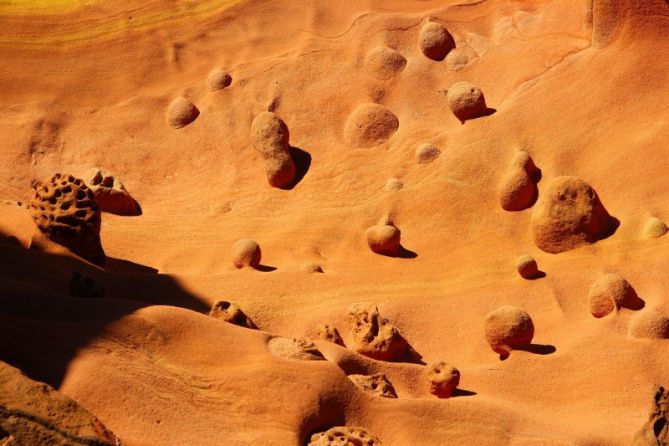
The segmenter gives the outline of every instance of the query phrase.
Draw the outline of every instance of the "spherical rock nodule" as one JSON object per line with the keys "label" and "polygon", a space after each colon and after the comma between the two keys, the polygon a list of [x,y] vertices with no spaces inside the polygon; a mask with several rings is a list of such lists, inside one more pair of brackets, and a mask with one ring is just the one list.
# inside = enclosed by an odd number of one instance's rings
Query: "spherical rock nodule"
{"label": "spherical rock nodule", "polygon": [[640,312],[631,318],[628,331],[628,335],[633,338],[648,339],[669,339],[669,318],[662,313],[654,309],[648,309]]}
{"label": "spherical rock nodule", "polygon": [[256,268],[260,265],[261,257],[261,249],[257,242],[248,238],[238,240],[233,246],[232,253],[232,260],[235,267],[239,269],[246,267]]}
{"label": "spherical rock nodule", "polygon": [[444,362],[439,362],[430,365],[427,370],[427,377],[430,387],[430,393],[440,398],[447,398],[451,397],[454,391],[458,387],[460,380],[460,373],[458,369]]}
{"label": "spherical rock nodule", "polygon": [[394,77],[402,71],[406,65],[407,61],[398,51],[385,46],[378,46],[369,51],[365,59],[364,63],[366,71],[373,77],[380,80],[385,80]]}
{"label": "spherical rock nodule", "polygon": [[173,128],[178,129],[186,126],[194,121],[198,117],[200,113],[196,106],[189,100],[183,97],[180,97],[173,100],[169,105],[166,114],[167,123]]}
{"label": "spherical rock nodule", "polygon": [[399,127],[399,122],[396,116],[387,108],[381,105],[373,103],[359,105],[351,114],[346,121],[344,128],[344,139],[347,145],[354,148],[368,148],[382,143],[389,139],[396,131]]}
{"label": "spherical rock nodule", "polygon": [[419,35],[419,46],[423,54],[432,60],[439,61],[443,60],[451,50],[455,48],[455,43],[452,36],[442,24],[435,22],[427,22],[421,29]]}
{"label": "spherical rock nodule", "polygon": [[274,187],[283,188],[287,187],[292,184],[297,174],[297,168],[290,152],[289,137],[289,131],[287,126],[283,120],[274,113],[267,111],[259,114],[254,118],[251,128],[251,138],[253,146],[260,154],[263,159],[266,173],[269,184]]}
{"label": "spherical rock nodule", "polygon": [[600,318],[620,309],[622,307],[637,310],[643,307],[643,303],[630,283],[626,280],[613,272],[602,276],[594,282],[589,291],[590,311],[594,317]]}
{"label": "spherical rock nodule", "polygon": [[350,427],[339,426],[328,429],[327,431],[318,433],[312,435],[307,446],[383,446],[379,439],[371,434],[363,428],[355,427]]}
{"label": "spherical rock nodule", "polygon": [[374,359],[389,361],[397,359],[403,355],[408,346],[407,341],[403,338],[398,329],[391,324],[388,320],[380,316],[377,306],[366,302],[353,304],[348,309],[347,321],[351,330],[353,341],[352,348],[359,353]]}
{"label": "spherical rock nodule", "polygon": [[528,255],[522,255],[516,259],[516,269],[520,276],[526,279],[530,279],[534,278],[538,276],[539,272],[538,266],[536,260],[532,257]]}
{"label": "spherical rock nodule", "polygon": [[468,82],[459,82],[449,88],[447,94],[447,100],[452,113],[462,122],[487,115],[488,110],[483,93],[480,88],[473,84]]}
{"label": "spherical rock nodule", "polygon": [[403,188],[403,184],[401,180],[397,178],[392,178],[388,179],[385,185],[385,190],[395,192],[400,190]]}
{"label": "spherical rock nodule", "polygon": [[430,163],[437,159],[441,155],[441,150],[437,147],[432,144],[428,143],[424,143],[419,146],[416,150],[415,155],[416,162],[419,164],[425,164]]}
{"label": "spherical rock nodule", "polygon": [[100,241],[101,214],[93,191],[85,185],[84,181],[71,175],[57,173],[46,181],[34,183],[34,192],[28,207],[30,214],[42,235],[48,239],[67,248],[74,253],[89,261],[98,264],[104,264],[106,257]]}
{"label": "spherical rock nodule", "polygon": [[207,78],[207,85],[210,91],[215,91],[223,89],[227,87],[232,83],[232,79],[229,73],[224,70],[220,68],[214,68],[209,74]]}
{"label": "spherical rock nodule", "polygon": [[665,222],[655,217],[650,217],[646,222],[643,229],[643,234],[644,238],[657,238],[662,236],[669,232],[669,228]]}
{"label": "spherical rock nodule", "polygon": [[493,350],[502,356],[507,356],[511,350],[524,348],[530,345],[534,335],[534,325],[530,316],[526,311],[514,306],[503,306],[486,315],[485,320],[485,335],[486,339]]}
{"label": "spherical rock nodule", "polygon": [[366,231],[367,244],[374,253],[385,255],[394,256],[398,254],[400,248],[401,236],[401,231],[393,225],[387,224],[370,226]]}
{"label": "spherical rock nodule", "polygon": [[569,176],[561,176],[553,179],[542,193],[533,209],[531,220],[531,228],[535,245],[548,253],[558,253],[573,249],[586,244],[593,243],[611,234],[615,231],[617,223],[607,212],[593,188],[582,180]]}

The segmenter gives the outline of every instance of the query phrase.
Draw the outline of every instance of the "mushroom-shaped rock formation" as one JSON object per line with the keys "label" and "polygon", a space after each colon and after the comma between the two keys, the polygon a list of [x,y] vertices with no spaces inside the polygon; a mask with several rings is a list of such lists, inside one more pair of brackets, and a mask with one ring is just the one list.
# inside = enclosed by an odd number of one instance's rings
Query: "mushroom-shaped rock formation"
{"label": "mushroom-shaped rock formation", "polygon": [[90,174],[88,183],[96,198],[99,207],[101,211],[119,215],[132,216],[141,215],[142,211],[136,200],[131,197],[120,180],[111,173],[105,170],[96,167]]}
{"label": "mushroom-shaped rock formation", "polygon": [[526,279],[530,279],[534,278],[538,276],[539,272],[538,266],[536,260],[532,257],[528,255],[522,255],[516,259],[516,269],[520,276]]}
{"label": "mushroom-shaped rock formation", "polygon": [[312,339],[322,340],[334,343],[339,345],[344,346],[344,343],[336,327],[326,323],[323,323],[318,326],[314,335]]}
{"label": "mushroom-shaped rock formation", "polygon": [[103,264],[106,258],[100,240],[101,214],[94,195],[93,191],[86,186],[83,181],[70,175],[58,173],[43,182],[34,183],[34,192],[29,205],[29,211],[41,234],[50,240],[67,248],[74,253],[87,260],[97,264]]}
{"label": "mushroom-shaped rock formation", "polygon": [[468,120],[474,119],[488,114],[488,110],[483,93],[480,88],[473,84],[468,82],[459,82],[449,88],[447,94],[447,100],[452,113],[463,123]]}
{"label": "mushroom-shaped rock formation", "polygon": [[441,150],[437,147],[432,144],[426,143],[421,145],[416,149],[415,156],[416,162],[419,164],[425,164],[430,163],[437,159],[441,155]]}
{"label": "mushroom-shaped rock formation", "polygon": [[365,392],[377,396],[391,398],[397,398],[397,394],[392,384],[383,373],[378,373],[373,375],[348,375],[348,378],[359,388]]}
{"label": "mushroom-shaped rock formation", "polygon": [[632,286],[625,279],[614,273],[610,273],[602,276],[593,283],[589,291],[590,311],[594,317],[600,318],[620,309],[622,307],[637,310],[643,307],[643,303]]}
{"label": "mushroom-shaped rock formation", "polygon": [[661,386],[655,386],[653,392],[649,417],[647,421],[635,435],[630,446],[665,446],[669,444],[669,391]]}
{"label": "mushroom-shaped rock formation", "polygon": [[254,324],[235,302],[232,302],[224,300],[219,300],[213,303],[209,316],[229,323],[248,328],[256,328]]}
{"label": "mushroom-shaped rock formation", "polygon": [[508,356],[511,350],[524,348],[530,345],[534,335],[534,324],[529,314],[525,311],[514,306],[503,306],[486,315],[485,320],[485,335],[486,339],[494,351],[503,357]]}
{"label": "mushroom-shaped rock formation", "polygon": [[191,123],[198,117],[200,113],[196,106],[189,100],[183,97],[179,97],[172,101],[167,108],[166,117],[167,122],[170,127],[177,129],[184,127]]}
{"label": "mushroom-shaped rock formation", "polygon": [[617,226],[617,221],[611,217],[602,204],[593,188],[585,182],[577,178],[569,176],[555,177],[542,193],[533,209],[531,220],[531,227],[534,241],[537,247],[549,253],[558,253],[576,248],[585,244],[593,243],[612,234]]}
{"label": "mushroom-shaped rock formation", "polygon": [[290,152],[289,137],[289,131],[287,126],[281,118],[272,112],[267,111],[259,114],[254,118],[251,128],[251,138],[253,146],[261,155],[264,161],[267,178],[271,186],[281,188],[287,187],[294,182],[297,172],[297,168]]}
{"label": "mushroom-shaped rock formation", "polygon": [[394,256],[398,254],[400,250],[401,235],[401,231],[393,225],[387,217],[383,217],[378,224],[370,227],[366,231],[366,237],[369,248],[375,253],[385,255]]}
{"label": "mushroom-shaped rock formation", "polygon": [[363,428],[353,427],[333,427],[324,432],[313,434],[307,446],[382,446],[382,442]]}
{"label": "mushroom-shaped rock formation", "polygon": [[669,230],[669,228],[665,222],[655,217],[650,217],[646,222],[643,229],[643,238],[657,238],[662,236],[666,234]]}
{"label": "mushroom-shaped rock formation", "polygon": [[529,154],[525,151],[518,151],[514,157],[506,173],[503,177],[499,187],[499,197],[500,203],[503,209],[509,211],[520,211],[531,207],[536,199],[538,192],[536,184],[538,177],[540,173]]}
{"label": "mushroom-shaped rock formation", "polygon": [[430,393],[440,398],[449,398],[458,386],[460,381],[460,373],[458,369],[444,362],[437,362],[429,366],[427,370],[427,379],[430,386]]}
{"label": "mushroom-shaped rock formation", "polygon": [[260,265],[261,257],[261,249],[257,242],[248,238],[238,240],[233,246],[232,253],[232,260],[235,267],[239,269],[246,267],[256,268]]}
{"label": "mushroom-shaped rock formation", "polygon": [[374,359],[388,361],[400,358],[406,350],[408,345],[407,341],[403,338],[398,329],[391,324],[384,318],[380,315],[376,305],[368,303],[357,303],[349,306],[347,319],[353,338],[353,343],[352,347],[356,352]]}
{"label": "mushroom-shaped rock formation", "polygon": [[91,278],[83,275],[76,271],[72,274],[69,286],[69,293],[71,296],[83,298],[100,298],[105,297],[105,289],[94,280]]}
{"label": "mushroom-shaped rock formation", "polygon": [[423,54],[432,60],[439,61],[443,60],[451,50],[455,48],[455,43],[452,36],[442,24],[435,22],[427,22],[421,29],[419,33],[419,46]]}
{"label": "mushroom-shaped rock formation", "polygon": [[403,70],[406,65],[407,61],[398,51],[385,46],[378,46],[369,51],[365,59],[364,63],[366,71],[373,77],[380,80],[385,80],[394,77]]}
{"label": "mushroom-shaped rock formation", "polygon": [[220,68],[214,68],[209,74],[207,78],[207,85],[210,91],[215,91],[223,89],[227,87],[232,83],[232,79],[229,73],[224,70]]}
{"label": "mushroom-shaped rock formation", "polygon": [[349,147],[359,148],[363,147],[368,148],[382,143],[389,139],[396,131],[399,127],[399,122],[396,116],[387,108],[381,105],[373,103],[361,104],[351,113],[346,122],[344,128],[344,140]]}
{"label": "mushroom-shaped rock formation", "polygon": [[313,343],[309,341],[301,339],[282,337],[272,337],[268,343],[268,349],[273,355],[283,359],[292,360],[324,360],[323,356]]}
{"label": "mushroom-shaped rock formation", "polygon": [[662,313],[655,309],[642,310],[631,318],[628,333],[631,338],[651,339],[669,339],[669,318]]}

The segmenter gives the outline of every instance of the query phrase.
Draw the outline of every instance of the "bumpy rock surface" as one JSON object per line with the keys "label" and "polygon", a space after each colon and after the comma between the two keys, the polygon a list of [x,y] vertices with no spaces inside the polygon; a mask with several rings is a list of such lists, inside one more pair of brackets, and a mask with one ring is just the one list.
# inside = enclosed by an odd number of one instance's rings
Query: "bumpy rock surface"
{"label": "bumpy rock surface", "polygon": [[72,400],[46,384],[34,381],[23,375],[19,370],[0,361],[0,444],[7,446],[120,446],[120,440],[111,432],[92,414]]}
{"label": "bumpy rock surface", "polygon": [[169,105],[166,114],[167,123],[173,128],[178,129],[186,126],[194,121],[199,116],[200,112],[194,104],[184,97],[180,97],[173,100]]}
{"label": "bumpy rock surface", "polygon": [[101,214],[93,191],[86,186],[83,181],[70,175],[57,173],[49,179],[34,184],[34,193],[29,205],[30,214],[42,234],[52,241],[66,247],[76,254],[94,263],[101,264],[105,262],[105,256],[100,239]]}
{"label": "bumpy rock surface", "polygon": [[214,68],[209,74],[207,78],[207,85],[210,91],[215,91],[223,89],[227,87],[231,84],[232,80],[231,76],[224,70],[220,68]]}
{"label": "bumpy rock surface", "polygon": [[460,82],[448,88],[447,96],[447,100],[452,113],[462,122],[484,116],[488,113],[488,109],[485,100],[484,96],[480,88],[473,84],[468,82]]}
{"label": "bumpy rock surface", "polygon": [[520,276],[526,279],[531,279],[538,276],[539,272],[537,263],[535,259],[528,255],[524,255],[517,258],[516,263],[516,269]]}
{"label": "bumpy rock surface", "polygon": [[669,339],[669,318],[662,313],[654,309],[647,310],[643,310],[631,318],[628,333],[630,337],[645,339]]}
{"label": "bumpy rock surface", "polygon": [[83,298],[100,298],[105,297],[106,293],[104,288],[91,278],[85,276],[80,273],[75,271],[72,275],[69,285],[69,293],[71,296]]}
{"label": "bumpy rock surface", "polygon": [[391,398],[397,398],[397,394],[392,384],[382,372],[374,375],[349,375],[348,378],[359,388],[365,392],[377,396]]}
{"label": "bumpy rock surface", "polygon": [[648,421],[643,426],[634,436],[631,446],[665,446],[669,445],[669,391],[661,386],[655,386],[653,393],[653,397]]}
{"label": "bumpy rock surface", "polygon": [[399,253],[401,240],[401,231],[386,219],[382,219],[379,224],[369,227],[366,231],[366,236],[368,247],[375,253],[385,255],[394,256]]}
{"label": "bumpy rock surface", "polygon": [[573,249],[588,243],[593,243],[612,234],[616,228],[617,222],[611,217],[602,204],[593,188],[585,182],[577,178],[568,176],[561,176],[553,179],[542,193],[533,209],[531,220],[532,232],[535,244],[541,249],[550,253],[557,253]]}
{"label": "bumpy rock surface", "polygon": [[257,242],[251,239],[245,238],[239,240],[233,245],[232,254],[232,260],[235,267],[239,269],[246,267],[256,268],[260,265],[261,257],[261,249]]}
{"label": "bumpy rock surface", "polygon": [[427,370],[427,377],[430,387],[430,392],[434,395],[440,398],[448,398],[452,395],[454,390],[458,387],[460,380],[460,373],[458,369],[444,362],[439,362],[429,366]]}
{"label": "bumpy rock surface", "polygon": [[441,150],[437,147],[429,143],[425,143],[420,145],[416,150],[415,155],[416,162],[419,164],[425,164],[430,163],[437,159],[441,155]]}
{"label": "bumpy rock surface", "polygon": [[274,337],[268,341],[268,350],[274,355],[283,359],[294,360],[325,360],[321,353],[313,343],[309,341],[301,339],[281,337]]}
{"label": "bumpy rock surface", "polygon": [[254,118],[251,128],[251,138],[253,146],[260,154],[264,161],[267,178],[271,186],[281,188],[288,187],[295,179],[297,172],[296,166],[290,152],[289,137],[289,131],[287,126],[283,120],[274,113],[267,111],[259,114]]}
{"label": "bumpy rock surface", "polygon": [[250,328],[256,328],[255,324],[247,316],[236,303],[224,300],[218,300],[213,304],[209,314],[211,317],[240,326]]}
{"label": "bumpy rock surface", "polygon": [[371,76],[377,79],[382,80],[388,79],[395,76],[401,72],[406,65],[407,61],[398,51],[385,46],[379,46],[370,50],[366,57],[364,62],[366,70]]}
{"label": "bumpy rock surface", "polygon": [[120,180],[107,170],[96,168],[90,173],[88,183],[96,198],[99,207],[101,211],[107,212],[119,215],[132,216],[141,215],[142,211],[136,200],[132,198]]}
{"label": "bumpy rock surface", "polygon": [[323,323],[319,325],[316,330],[314,337],[314,339],[322,340],[334,343],[339,345],[344,346],[344,342],[335,326],[328,324]]}
{"label": "bumpy rock surface", "polygon": [[511,211],[520,211],[529,208],[535,201],[538,194],[536,183],[539,175],[538,170],[529,154],[525,151],[518,151],[514,157],[506,173],[503,177],[499,187],[499,198],[501,206],[504,210]]}
{"label": "bumpy rock surface", "polygon": [[494,351],[502,356],[506,356],[514,349],[521,349],[530,345],[534,335],[534,327],[533,322],[529,314],[525,311],[519,308],[512,306],[503,306],[489,313],[485,318],[485,335],[486,339]]}
{"label": "bumpy rock surface", "polygon": [[379,440],[364,429],[356,427],[334,427],[324,432],[315,434],[311,438],[307,446],[383,446]]}
{"label": "bumpy rock surface", "polygon": [[376,305],[368,303],[357,303],[350,306],[348,310],[347,320],[352,334],[353,342],[352,348],[360,354],[379,360],[392,360],[400,358],[407,348],[407,341],[403,338],[398,329],[391,324],[384,318],[380,316]]}
{"label": "bumpy rock surface", "polygon": [[596,280],[591,287],[589,292],[590,310],[592,315],[598,319],[620,309],[622,307],[637,310],[643,307],[643,303],[638,296],[636,292],[629,282],[618,275],[613,273],[609,273]]}
{"label": "bumpy rock surface", "polygon": [[455,43],[452,37],[448,31],[442,24],[435,22],[427,22],[421,29],[419,35],[419,46],[424,55],[429,58],[438,61],[443,60],[451,50],[455,48]]}
{"label": "bumpy rock surface", "polygon": [[643,234],[644,238],[657,238],[662,236],[666,234],[669,230],[669,228],[665,222],[655,217],[650,217],[646,222],[643,229]]}
{"label": "bumpy rock surface", "polygon": [[351,114],[345,123],[344,132],[344,138],[346,143],[351,147],[357,148],[364,147],[372,147],[382,143],[389,139],[399,127],[399,122],[396,116],[387,108],[381,105],[372,103],[359,105]]}

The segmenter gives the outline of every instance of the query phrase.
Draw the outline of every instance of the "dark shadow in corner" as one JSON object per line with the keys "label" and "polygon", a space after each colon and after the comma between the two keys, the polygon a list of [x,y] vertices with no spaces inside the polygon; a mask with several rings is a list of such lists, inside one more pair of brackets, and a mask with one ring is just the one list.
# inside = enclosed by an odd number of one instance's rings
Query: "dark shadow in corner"
{"label": "dark shadow in corner", "polygon": [[410,363],[422,365],[426,365],[426,363],[422,360],[422,356],[410,345],[408,345],[405,351],[402,355],[403,356],[392,362]]}
{"label": "dark shadow in corner", "polygon": [[257,269],[255,270],[262,272],[271,272],[276,270],[277,268],[272,266],[260,264],[253,269]]}
{"label": "dark shadow in corner", "polygon": [[477,392],[467,390],[458,388],[456,388],[453,392],[451,396],[453,398],[457,397],[472,396],[477,395]]}
{"label": "dark shadow in corner", "polygon": [[496,113],[497,110],[493,108],[487,107],[485,111],[475,117],[470,118],[463,120],[461,120],[461,124],[464,126],[465,122],[483,117],[489,116],[495,113]]}
{"label": "dark shadow in corner", "polygon": [[[14,239],[0,234],[0,337],[15,341],[0,343],[0,359],[21,370],[32,379],[44,382],[58,389],[61,385],[71,362],[80,350],[102,335],[114,322],[150,305],[170,305],[205,314],[210,310],[206,300],[186,289],[172,276],[158,273],[156,269],[124,260],[109,258],[109,270],[103,269],[74,257],[24,248],[13,243]],[[78,291],[72,289],[72,279],[77,274],[89,278],[104,289],[104,297],[87,296],[87,298],[76,297]]]}
{"label": "dark shadow in corner", "polygon": [[280,188],[286,190],[290,190],[294,188],[304,177],[308,171],[311,165],[312,159],[311,155],[307,152],[299,148],[290,146],[290,154],[295,164],[296,168],[296,175],[294,180],[287,186]]}

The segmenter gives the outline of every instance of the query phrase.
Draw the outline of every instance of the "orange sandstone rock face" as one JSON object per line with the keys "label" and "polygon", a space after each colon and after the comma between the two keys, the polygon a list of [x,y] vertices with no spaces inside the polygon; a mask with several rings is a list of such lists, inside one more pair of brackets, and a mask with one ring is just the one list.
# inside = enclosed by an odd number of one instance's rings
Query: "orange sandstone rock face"
{"label": "orange sandstone rock face", "polygon": [[530,345],[534,335],[534,324],[529,314],[525,311],[519,308],[512,306],[503,306],[489,313],[485,318],[485,335],[486,339],[494,351],[503,356],[509,355],[510,350],[528,347]]}
{"label": "orange sandstone rock face", "polygon": [[636,292],[629,282],[616,274],[612,273],[602,276],[592,284],[589,292],[590,306],[590,312],[595,318],[600,318],[620,309],[622,307],[626,307],[630,309],[637,310],[643,307],[643,303],[638,296]]}
{"label": "orange sandstone rock face", "polygon": [[402,336],[397,328],[380,315],[376,305],[369,303],[359,303],[349,306],[347,319],[353,339],[353,343],[352,348],[360,354],[379,360],[390,361],[397,359],[403,355],[406,350],[408,345],[406,340]]}
{"label": "orange sandstone rock face", "polygon": [[444,362],[440,362],[429,365],[427,372],[427,377],[430,387],[430,393],[441,398],[449,398],[458,386],[460,381],[460,373],[458,369]]}
{"label": "orange sandstone rock face", "polygon": [[200,112],[194,104],[184,97],[180,97],[173,100],[168,107],[166,114],[166,119],[169,126],[175,129],[179,129],[184,127],[191,123],[199,116]]}
{"label": "orange sandstone rock face", "polygon": [[553,179],[541,193],[538,202],[534,207],[531,219],[531,225],[534,242],[541,249],[550,253],[558,253],[573,249],[586,244],[593,243],[612,234],[617,226],[617,221],[610,216],[592,187],[582,180],[568,176],[561,176]]}
{"label": "orange sandstone rock face", "polygon": [[297,171],[296,166],[290,152],[289,137],[289,131],[287,126],[284,121],[275,114],[271,112],[262,112],[255,117],[252,123],[251,130],[251,139],[253,145],[263,158],[268,182],[274,187],[282,188],[287,187],[294,181]]}
{"label": "orange sandstone rock face", "polygon": [[106,257],[102,247],[100,238],[101,216],[93,191],[86,186],[83,181],[70,175],[58,173],[43,182],[35,182],[33,195],[28,206],[33,220],[43,235],[52,241],[66,247],[71,251],[85,259],[97,264],[104,263]]}
{"label": "orange sandstone rock face", "polygon": [[378,104],[370,103],[358,106],[351,114],[346,121],[344,129],[344,139],[347,145],[354,148],[363,148],[372,147],[382,143],[389,139],[399,127],[399,121],[395,115],[386,107]]}

